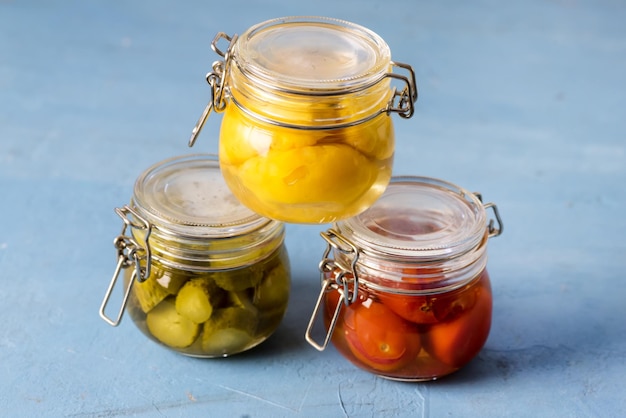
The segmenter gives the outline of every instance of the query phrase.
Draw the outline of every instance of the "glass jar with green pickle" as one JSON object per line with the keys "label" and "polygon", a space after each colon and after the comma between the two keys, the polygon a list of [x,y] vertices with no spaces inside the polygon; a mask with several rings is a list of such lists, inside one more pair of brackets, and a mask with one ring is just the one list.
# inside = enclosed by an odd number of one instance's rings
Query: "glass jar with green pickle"
{"label": "glass jar with green pickle", "polygon": [[[195,154],[165,160],[150,167],[137,179],[130,204],[115,210],[123,222],[122,232],[114,241],[118,254],[117,265],[100,310],[101,317],[113,326],[118,325],[125,310],[129,313],[136,326],[153,341],[182,354],[197,357],[221,357],[243,352],[263,342],[277,329],[287,308],[290,289],[290,271],[288,255],[284,242],[284,224],[261,216],[240,204],[223,181],[216,155]],[[124,284],[123,302],[116,318],[109,317],[105,311],[117,282],[122,277]]]}

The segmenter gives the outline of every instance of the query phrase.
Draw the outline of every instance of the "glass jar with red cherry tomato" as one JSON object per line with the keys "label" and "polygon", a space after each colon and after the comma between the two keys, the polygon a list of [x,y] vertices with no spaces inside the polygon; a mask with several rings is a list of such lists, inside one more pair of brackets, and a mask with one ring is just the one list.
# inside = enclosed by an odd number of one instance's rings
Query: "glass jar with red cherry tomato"
{"label": "glass jar with red cherry tomato", "polygon": [[[487,267],[487,241],[502,233],[502,223],[496,204],[482,202],[482,197],[453,184],[434,178],[407,176],[393,178],[380,199],[360,215],[335,223],[332,228],[321,233],[327,244],[320,266],[322,289],[306,332],[306,341],[322,352],[331,341],[341,354],[358,367],[385,378],[407,381],[433,380],[457,371],[475,357],[483,347],[489,335],[492,316],[492,294]],[[323,318],[326,333],[322,343],[314,337],[318,317]]]}

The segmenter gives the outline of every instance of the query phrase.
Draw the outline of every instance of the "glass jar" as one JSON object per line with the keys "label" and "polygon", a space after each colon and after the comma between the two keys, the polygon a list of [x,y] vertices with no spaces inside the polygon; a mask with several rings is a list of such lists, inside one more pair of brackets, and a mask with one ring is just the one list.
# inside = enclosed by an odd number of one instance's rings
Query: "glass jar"
{"label": "glass jar", "polygon": [[[287,307],[290,288],[290,272],[288,256],[284,242],[284,224],[259,216],[238,202],[223,182],[216,155],[190,155],[165,160],[150,167],[137,179],[130,204],[115,210],[124,222],[122,232],[114,241],[119,254],[116,269],[100,309],[100,316],[113,326],[118,325],[126,308],[138,328],[151,339],[179,353],[197,357],[218,357],[232,355],[254,347],[268,338],[280,324]],[[124,276],[124,297],[117,319],[108,318],[105,309],[119,276]]]}
{"label": "glass jar", "polygon": [[[302,223],[325,223],[353,216],[363,211],[382,194],[391,176],[394,152],[394,130],[391,112],[406,118],[412,117],[417,96],[414,72],[410,66],[392,61],[389,47],[381,37],[366,28],[349,22],[321,17],[290,17],[272,20],[255,25],[238,37],[219,33],[212,42],[213,50],[225,59],[217,62],[206,78],[212,88],[212,99],[192,133],[191,146],[212,109],[223,113],[219,139],[219,160],[226,182],[234,194],[242,203],[263,216],[287,222]],[[224,40],[229,43],[226,52],[222,52],[217,44]],[[405,70],[409,76],[393,73],[394,66]],[[392,80],[402,84],[399,89],[393,86]]]}
{"label": "glass jar", "polygon": [[[411,381],[434,380],[458,370],[478,354],[489,336],[492,312],[492,296],[487,268],[487,239],[502,233],[502,224],[496,207],[493,203],[483,204],[479,195],[440,180],[422,177],[394,177],[383,195],[372,207],[355,217],[335,223],[333,227],[321,234],[328,244],[320,265],[322,289],[306,333],[307,340],[321,352],[331,340],[341,354],[360,368],[389,379]],[[326,335],[323,343],[316,342],[313,333],[317,316],[323,316]],[[492,208],[496,222],[487,219],[486,208]]]}

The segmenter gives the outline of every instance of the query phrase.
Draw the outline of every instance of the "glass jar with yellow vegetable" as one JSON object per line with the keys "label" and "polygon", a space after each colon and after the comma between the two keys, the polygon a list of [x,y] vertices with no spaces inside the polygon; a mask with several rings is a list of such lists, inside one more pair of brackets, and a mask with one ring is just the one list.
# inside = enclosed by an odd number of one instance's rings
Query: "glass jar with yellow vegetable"
{"label": "glass jar with yellow vegetable", "polygon": [[[118,326],[125,309],[140,330],[151,339],[182,354],[198,357],[223,357],[247,350],[266,340],[278,327],[287,308],[290,289],[290,267],[284,240],[284,224],[261,216],[240,204],[223,181],[216,156],[198,154],[169,159],[153,165],[137,179],[130,204],[115,210],[123,221],[122,233],[113,241],[118,253],[117,265],[100,310],[101,317],[111,325]],[[121,308],[115,318],[108,317],[105,310],[120,277],[124,282],[124,294]]]}
{"label": "glass jar with yellow vegetable", "polygon": [[[224,60],[216,61],[206,78],[211,87],[211,100],[191,134],[190,145],[194,143],[211,111],[223,112],[219,138],[219,158],[225,180],[234,195],[245,205],[261,215],[284,222],[305,223],[326,223],[353,216],[367,209],[384,191],[391,177],[394,153],[394,132],[392,112],[409,119],[413,114],[417,93],[414,72],[410,66],[392,61],[389,47],[379,35],[357,24],[325,17],[288,17],[263,22],[248,29],[241,36],[218,33],[211,47]],[[393,69],[400,69],[407,74],[396,73]],[[227,43],[223,52],[219,43]]]}

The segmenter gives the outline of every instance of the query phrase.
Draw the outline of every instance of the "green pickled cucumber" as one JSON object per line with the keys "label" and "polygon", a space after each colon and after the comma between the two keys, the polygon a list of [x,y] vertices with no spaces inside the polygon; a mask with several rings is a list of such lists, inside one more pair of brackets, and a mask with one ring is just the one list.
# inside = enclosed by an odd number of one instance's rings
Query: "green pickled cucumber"
{"label": "green pickled cucumber", "polygon": [[290,276],[287,265],[281,263],[269,271],[261,282],[257,287],[255,291],[253,302],[256,306],[263,310],[281,307],[287,304],[290,291]]}
{"label": "green pickled cucumber", "polygon": [[247,349],[252,344],[254,340],[252,336],[244,331],[238,329],[230,328],[228,329],[218,330],[213,333],[210,338],[203,339],[202,344],[202,349],[204,353],[214,356],[225,356],[238,353]]}
{"label": "green pickled cucumber", "polygon": [[211,316],[215,306],[219,300],[223,291],[217,287],[211,279],[207,278],[197,278],[188,281],[183,285],[176,297],[175,307],[178,313],[196,323],[200,324],[208,320]]}
{"label": "green pickled cucumber", "polygon": [[177,294],[181,288],[189,278],[189,276],[185,274],[169,272],[164,270],[160,270],[155,278],[156,282],[167,291],[168,294],[173,295]]}
{"label": "green pickled cucumber", "polygon": [[241,291],[237,292],[228,292],[228,297],[229,305],[233,307],[237,307],[245,309],[251,312],[256,316],[258,313],[258,309],[253,303],[251,298],[247,291]]}
{"label": "green pickled cucumber", "polygon": [[157,340],[168,346],[175,348],[184,348],[189,346],[194,342],[198,335],[200,330],[200,326],[177,312],[175,305],[174,298],[171,297],[164,300],[153,308],[146,316],[146,324],[149,331]]}
{"label": "green pickled cucumber", "polygon": [[254,312],[244,308],[234,306],[225,308],[216,309],[210,319],[204,323],[202,339],[202,348],[204,352],[216,355],[227,355],[244,350],[257,339],[254,337],[257,327],[258,319]]}
{"label": "green pickled cucumber", "polygon": [[228,291],[235,292],[241,291],[255,286],[263,279],[263,270],[257,266],[252,266],[239,270],[225,271],[215,274],[214,277],[215,283],[221,288]]}
{"label": "green pickled cucumber", "polygon": [[152,274],[148,279],[143,282],[135,281],[132,290],[143,312],[147,313],[149,312],[169,295],[168,291],[157,282]]}

